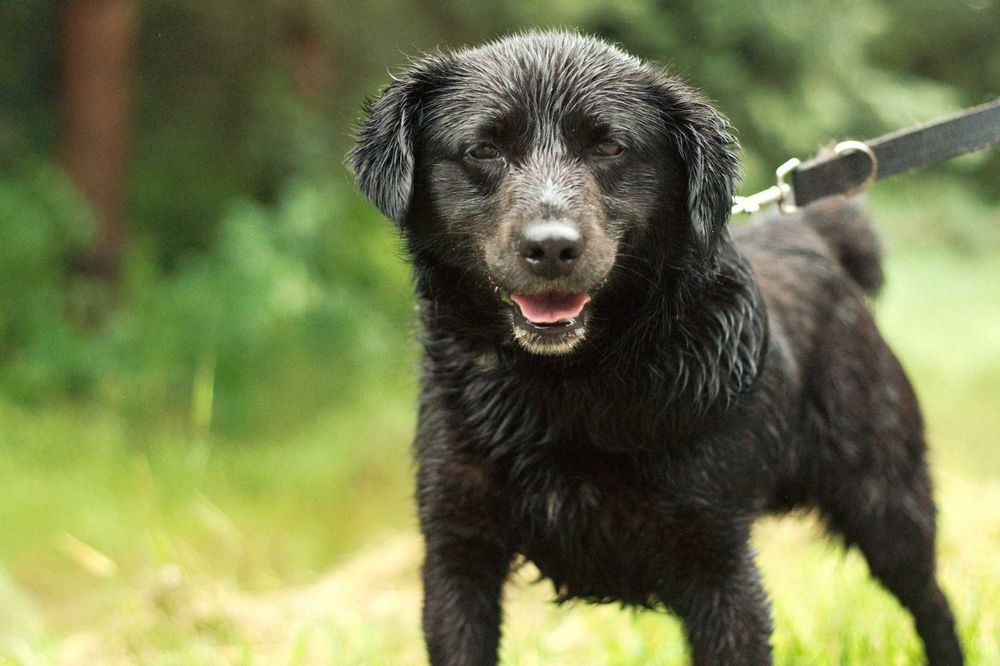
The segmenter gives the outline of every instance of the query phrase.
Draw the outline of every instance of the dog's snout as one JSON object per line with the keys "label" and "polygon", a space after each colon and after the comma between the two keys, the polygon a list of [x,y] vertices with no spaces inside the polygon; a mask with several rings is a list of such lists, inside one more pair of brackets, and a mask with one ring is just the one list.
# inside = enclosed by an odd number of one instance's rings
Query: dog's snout
{"label": "dog's snout", "polygon": [[522,232],[517,244],[518,254],[532,273],[543,277],[553,279],[570,275],[585,247],[585,239],[575,227],[562,222],[542,222],[527,226]]}

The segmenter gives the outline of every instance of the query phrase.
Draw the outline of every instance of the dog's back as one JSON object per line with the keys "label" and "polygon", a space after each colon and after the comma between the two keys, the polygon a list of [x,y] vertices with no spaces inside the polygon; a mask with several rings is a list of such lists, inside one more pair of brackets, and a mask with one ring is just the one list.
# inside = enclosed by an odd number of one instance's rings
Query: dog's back
{"label": "dog's back", "polygon": [[[867,213],[858,201],[832,199],[819,202],[790,215],[770,211],[750,219],[751,223],[733,226],[733,238],[737,247],[751,265],[767,307],[771,341],[788,358],[791,377],[802,380],[802,372],[811,366],[853,358],[858,350],[848,348],[856,345],[883,344],[873,322],[867,297],[875,295],[882,285],[881,245]],[[846,359],[830,357],[842,353]]]}
{"label": "dog's back", "polygon": [[826,249],[854,282],[869,296],[876,295],[884,283],[882,264],[882,246],[867,212],[858,199],[828,198],[788,215],[783,215],[775,209],[755,215],[748,224],[734,224],[733,236],[742,250],[753,256],[758,255],[753,246],[758,243],[774,247],[785,241],[815,235],[822,239]]}
{"label": "dog's back", "polygon": [[[879,333],[868,300],[882,286],[881,246],[867,214],[859,202],[830,199],[787,216],[770,212],[746,225],[735,227],[733,236],[738,248],[751,264],[768,312],[772,361],[780,364],[786,389],[800,400],[796,409],[803,417],[802,441],[782,483],[775,489],[774,508],[786,508],[804,504],[828,508],[839,488],[823,490],[830,482],[830,469],[843,473],[857,463],[859,474],[883,474],[890,478],[924,478],[923,427],[917,399],[898,361]],[[916,483],[929,500],[929,484]]]}

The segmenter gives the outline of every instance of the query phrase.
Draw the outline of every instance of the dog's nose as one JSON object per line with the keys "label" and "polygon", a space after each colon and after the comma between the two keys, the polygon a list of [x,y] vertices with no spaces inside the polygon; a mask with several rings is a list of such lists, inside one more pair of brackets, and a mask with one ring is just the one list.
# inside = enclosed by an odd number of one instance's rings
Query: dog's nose
{"label": "dog's nose", "polygon": [[527,226],[523,231],[517,245],[518,252],[529,269],[537,275],[551,279],[570,275],[585,246],[585,239],[575,227],[562,222],[542,222]]}

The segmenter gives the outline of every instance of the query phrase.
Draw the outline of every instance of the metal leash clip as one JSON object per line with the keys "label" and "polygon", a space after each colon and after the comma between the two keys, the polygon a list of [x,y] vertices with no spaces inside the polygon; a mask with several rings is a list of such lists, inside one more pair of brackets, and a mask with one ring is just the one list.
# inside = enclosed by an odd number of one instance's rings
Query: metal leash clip
{"label": "metal leash clip", "polygon": [[776,184],[764,190],[746,197],[734,196],[734,204],[731,211],[732,214],[747,213],[755,213],[763,206],[777,202],[782,213],[790,213],[796,210],[794,203],[794,193],[791,185],[786,182],[786,176],[802,163],[798,158],[791,158],[775,170]]}

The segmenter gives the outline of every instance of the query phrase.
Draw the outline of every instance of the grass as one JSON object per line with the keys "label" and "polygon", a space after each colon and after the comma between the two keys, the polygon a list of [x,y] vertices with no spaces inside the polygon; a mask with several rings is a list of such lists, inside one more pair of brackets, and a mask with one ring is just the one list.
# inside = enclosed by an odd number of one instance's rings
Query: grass
{"label": "grass", "polygon": [[[197,434],[197,428],[141,427],[95,406],[59,405],[28,409],[0,402],[0,664],[410,664],[424,661],[419,632],[418,541],[412,516],[408,443],[413,422],[411,385],[345,404],[276,442],[255,436],[232,442]],[[882,327],[913,377],[924,406],[939,485],[941,511],[940,574],[954,605],[970,664],[1000,664],[1000,370],[1000,254],[993,243],[982,248],[923,246],[904,239],[907,250],[889,256],[889,286],[877,305]],[[908,616],[868,576],[862,559],[825,541],[808,516],[764,521],[754,533],[760,563],[773,598],[777,660],[790,664],[916,664],[921,656]],[[612,607],[553,607],[546,584],[531,585],[528,568],[509,586],[502,659],[508,664],[681,664],[686,660],[677,622],[660,613],[637,614]],[[890,220],[890,249],[898,229],[913,230]]]}
{"label": "grass", "polygon": [[[410,532],[384,537],[307,585],[252,593],[219,581],[203,569],[164,565],[128,586],[102,592],[111,598],[80,628],[51,642],[8,641],[6,655],[13,663],[360,664],[418,664],[423,660],[419,631],[420,592],[416,574],[420,553],[419,538]],[[774,601],[776,657],[781,664],[920,664],[919,646],[906,613],[868,578],[864,562],[855,551],[845,555],[819,535],[810,519],[765,520],[754,533],[760,564]],[[534,570],[526,566],[508,586],[503,664],[680,664],[685,662],[679,623],[661,613],[636,613],[607,606],[572,605],[560,608],[546,602],[551,592],[545,584],[533,584]],[[995,553],[1000,534],[1000,486],[969,483],[949,474],[941,477],[942,523],[941,573],[958,616],[970,665],[1000,663],[1000,576]]]}

